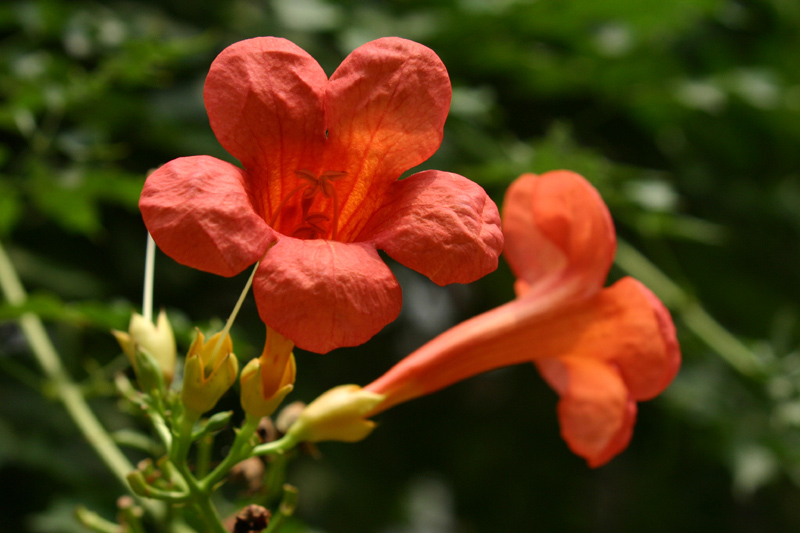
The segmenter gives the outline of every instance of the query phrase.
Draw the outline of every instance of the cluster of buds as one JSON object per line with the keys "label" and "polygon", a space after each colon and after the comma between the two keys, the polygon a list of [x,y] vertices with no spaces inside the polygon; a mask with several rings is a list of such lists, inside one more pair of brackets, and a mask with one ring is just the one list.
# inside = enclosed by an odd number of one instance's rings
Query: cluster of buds
{"label": "cluster of buds", "polygon": [[[239,373],[239,364],[234,352],[230,335],[215,334],[207,340],[198,329],[185,359],[181,400],[187,414],[195,420],[213,408],[222,396],[235,382]],[[241,404],[248,417],[258,419],[271,415],[293,389],[296,375],[296,365],[293,353],[294,343],[268,327],[266,344],[261,356],[250,361],[240,373]],[[133,313],[127,333],[114,329],[113,333],[133,367],[142,390],[149,393],[157,391],[162,394],[173,380],[176,358],[176,345],[173,332],[165,312],[161,310],[155,325],[138,313]]]}

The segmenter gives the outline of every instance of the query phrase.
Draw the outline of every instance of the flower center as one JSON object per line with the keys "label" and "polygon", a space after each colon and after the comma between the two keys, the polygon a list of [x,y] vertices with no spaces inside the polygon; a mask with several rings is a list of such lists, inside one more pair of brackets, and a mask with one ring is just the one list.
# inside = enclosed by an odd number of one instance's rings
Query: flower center
{"label": "flower center", "polygon": [[[288,227],[288,231],[281,227],[281,231],[296,238],[308,239],[328,238],[332,240],[337,239],[340,204],[333,182],[346,177],[346,172],[340,171],[325,171],[318,176],[309,170],[297,170],[295,173],[301,182],[282,198],[270,221],[270,226],[274,228],[280,217]],[[332,205],[332,214],[327,214],[326,210],[312,210],[312,207],[318,197],[329,200]],[[295,199],[295,205],[290,205],[291,199]],[[299,192],[299,206],[296,200]],[[299,209],[299,217],[296,215]]]}

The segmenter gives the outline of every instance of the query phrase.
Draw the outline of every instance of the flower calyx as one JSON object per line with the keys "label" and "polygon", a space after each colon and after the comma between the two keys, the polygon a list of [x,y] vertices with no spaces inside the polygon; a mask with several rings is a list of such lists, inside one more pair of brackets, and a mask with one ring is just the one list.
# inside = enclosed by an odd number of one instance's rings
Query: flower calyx
{"label": "flower calyx", "polygon": [[197,329],[195,338],[187,354],[184,371],[184,378],[182,392],[182,401],[188,415],[195,418],[212,409],[221,397],[234,383],[238,374],[238,360],[233,352],[232,341],[228,334],[221,340],[221,333],[214,334],[206,343],[203,334]]}
{"label": "flower calyx", "polygon": [[374,422],[365,418],[385,399],[384,395],[365,390],[356,385],[341,385],[327,391],[313,401],[305,408],[296,421],[289,429],[287,434],[299,442],[304,441],[311,442],[330,441],[357,442],[369,435],[375,426]]}

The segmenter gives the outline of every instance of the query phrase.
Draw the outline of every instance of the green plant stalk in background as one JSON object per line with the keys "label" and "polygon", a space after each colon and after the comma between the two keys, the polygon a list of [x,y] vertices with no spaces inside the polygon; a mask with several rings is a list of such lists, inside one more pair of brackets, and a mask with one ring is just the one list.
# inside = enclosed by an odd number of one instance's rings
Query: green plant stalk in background
{"label": "green plant stalk in background", "polygon": [[[42,322],[35,313],[25,313],[19,319],[19,325],[29,344],[33,354],[53,388],[56,395],[85,438],[109,469],[125,488],[130,492],[126,477],[134,468],[112,439],[89,407],[79,386],[73,381],[64,368],[59,355],[49,338]],[[27,296],[14,267],[3,247],[0,243],[0,286],[7,301],[13,305],[21,305],[25,303]],[[140,500],[140,504],[150,513],[158,518],[164,515],[164,507],[156,502]]]}

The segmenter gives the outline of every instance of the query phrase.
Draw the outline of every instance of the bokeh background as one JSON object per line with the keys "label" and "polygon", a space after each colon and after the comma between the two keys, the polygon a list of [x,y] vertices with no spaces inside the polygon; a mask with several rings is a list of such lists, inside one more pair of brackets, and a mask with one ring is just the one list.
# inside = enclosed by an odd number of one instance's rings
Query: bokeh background
{"label": "bokeh background", "polygon": [[[376,37],[395,35],[423,42],[438,53],[450,72],[455,94],[442,148],[425,166],[458,172],[480,183],[499,204],[507,183],[520,174],[568,167],[594,182],[610,206],[622,244],[611,279],[630,273],[645,282],[669,305],[678,327],[685,363],[667,393],[641,407],[630,449],[606,466],[592,471],[559,438],[554,395],[530,364],[499,370],[383,413],[375,433],[360,444],[323,443],[318,457],[305,457],[290,465],[289,480],[301,488],[297,518],[286,531],[368,533],[797,531],[800,526],[800,70],[800,4],[795,0],[405,0],[365,2],[342,0],[121,1],[25,0],[0,4],[0,236],[32,296],[25,306],[0,305],[0,531],[41,533],[82,532],[71,515],[79,502],[112,519],[121,487],[86,444],[53,396],[14,321],[24,310],[40,313],[72,376],[81,382],[103,422],[112,431],[143,427],[139,420],[118,410],[110,377],[126,365],[108,329],[126,329],[129,313],[140,305],[146,231],[135,207],[146,172],[175,157],[205,153],[229,160],[210,131],[202,102],[203,77],[216,54],[233,41],[264,35],[287,37],[311,53],[330,74],[350,50]],[[324,355],[298,353],[299,379],[292,398],[309,401],[332,385],[371,382],[395,361],[452,324],[512,298],[512,278],[506,265],[473,285],[439,288],[415,273],[393,264],[405,294],[402,316],[366,345]],[[233,306],[248,274],[227,280],[189,269],[160,254],[156,262],[155,303],[168,309],[184,351],[194,325],[217,328]],[[258,354],[265,333],[250,299],[233,329],[238,355],[244,361]],[[236,396],[231,393],[219,407],[236,409]]]}

